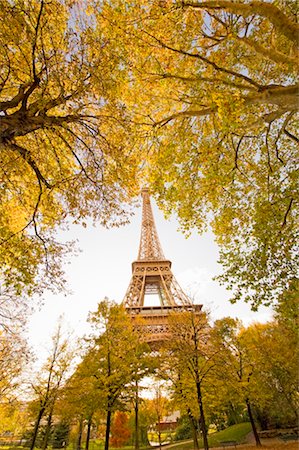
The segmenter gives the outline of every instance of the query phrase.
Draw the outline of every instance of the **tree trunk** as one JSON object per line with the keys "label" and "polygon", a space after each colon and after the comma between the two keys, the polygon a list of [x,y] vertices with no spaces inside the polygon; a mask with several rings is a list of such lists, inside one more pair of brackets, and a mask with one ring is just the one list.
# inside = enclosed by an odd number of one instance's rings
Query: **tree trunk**
{"label": "tree trunk", "polygon": [[111,420],[112,414],[110,409],[108,409],[106,419],[106,428],[105,441],[105,445],[104,449],[107,450],[109,450],[109,442],[110,436]]}
{"label": "tree trunk", "polygon": [[194,450],[199,450],[199,446],[197,434],[197,429],[195,425],[192,420],[191,424],[192,423],[193,442]]}
{"label": "tree trunk", "polygon": [[50,410],[47,421],[46,427],[45,434],[42,445],[42,450],[46,450],[46,447],[47,449],[50,434],[52,422],[53,408],[53,406]]}
{"label": "tree trunk", "polygon": [[90,437],[92,421],[92,417],[91,415],[88,419],[87,428],[87,433],[86,437],[85,450],[88,450],[89,448]]}
{"label": "tree trunk", "polygon": [[30,450],[33,450],[35,446],[36,441],[38,433],[40,422],[42,418],[45,411],[45,407],[44,406],[40,408],[35,424],[33,434],[32,441],[30,446]]}
{"label": "tree trunk", "polygon": [[198,381],[196,382],[197,392],[197,398],[199,407],[200,415],[200,425],[202,433],[203,438],[204,448],[205,450],[209,450],[209,448],[207,436],[207,431],[206,426],[204,413],[202,399],[200,382]]}
{"label": "tree trunk", "polygon": [[161,440],[161,431],[160,426],[160,422],[159,420],[158,427],[158,433],[159,449],[161,450],[162,443]]}
{"label": "tree trunk", "polygon": [[247,409],[251,425],[253,433],[255,438],[256,444],[256,446],[260,447],[261,445],[260,439],[257,431],[253,416],[249,399],[247,397],[246,401]]}
{"label": "tree trunk", "polygon": [[77,450],[81,450],[82,435],[83,431],[83,418],[80,418],[79,423],[79,428],[77,442]]}
{"label": "tree trunk", "polygon": [[135,403],[134,407],[135,413],[135,450],[139,450],[139,419],[138,415],[139,411],[139,407],[138,388],[138,383],[136,380],[136,386]]}
{"label": "tree trunk", "polygon": [[193,442],[194,450],[198,450],[199,448],[197,431],[196,420],[193,415],[190,409],[191,408],[188,408],[187,413],[191,424],[193,436]]}

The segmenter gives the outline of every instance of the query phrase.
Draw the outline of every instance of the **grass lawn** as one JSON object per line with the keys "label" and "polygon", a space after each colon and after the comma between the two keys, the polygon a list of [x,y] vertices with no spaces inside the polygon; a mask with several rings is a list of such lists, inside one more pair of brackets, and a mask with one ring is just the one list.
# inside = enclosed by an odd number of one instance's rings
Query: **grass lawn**
{"label": "grass lawn", "polygon": [[209,435],[208,439],[211,446],[216,446],[216,443],[219,447],[219,442],[222,441],[229,441],[233,440],[239,442],[237,443],[242,443],[244,442],[247,435],[251,430],[251,426],[250,423],[246,422],[247,423],[242,423],[233,425],[225,430],[218,432],[212,433],[214,434]]}
{"label": "grass lawn", "polygon": [[[227,440],[234,440],[240,443],[244,442],[246,435],[251,431],[251,427],[249,423],[240,423],[242,424],[237,424],[230,427],[228,429],[210,434],[208,438],[210,447],[215,447],[220,446],[219,442]],[[193,444],[191,440],[171,444],[171,450],[193,450]],[[97,441],[91,441],[89,450],[103,450],[104,446],[104,443]],[[122,450],[132,450],[133,447],[128,446],[121,449]],[[203,443],[200,438],[199,443],[200,447],[203,447]],[[109,450],[116,450],[111,445]],[[139,450],[150,450],[144,447]],[[150,448],[155,448],[154,446]]]}
{"label": "grass lawn", "polygon": [[[219,447],[221,441],[228,441],[233,440],[239,443],[243,443],[247,434],[251,431],[250,423],[245,423],[237,424],[230,427],[225,430],[218,432],[213,433],[208,436],[209,447]],[[171,446],[171,450],[193,450],[193,441],[184,442],[178,443]],[[199,439],[199,445],[202,449],[203,443],[202,439]]]}

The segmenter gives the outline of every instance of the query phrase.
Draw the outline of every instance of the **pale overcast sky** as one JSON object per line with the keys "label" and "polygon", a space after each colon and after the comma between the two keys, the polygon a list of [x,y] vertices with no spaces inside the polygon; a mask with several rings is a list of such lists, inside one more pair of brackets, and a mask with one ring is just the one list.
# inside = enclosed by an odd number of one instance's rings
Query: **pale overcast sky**
{"label": "pale overcast sky", "polygon": [[[59,316],[63,314],[66,324],[75,331],[75,335],[81,336],[89,330],[86,321],[89,312],[96,310],[98,302],[102,300],[105,296],[120,303],[125,295],[131,276],[131,263],[137,258],[140,236],[142,211],[140,206],[128,225],[108,230],[101,227],[89,226],[85,228],[78,226],[72,226],[68,232],[61,233],[61,239],[66,240],[78,239],[78,248],[82,249],[78,256],[72,256],[69,263],[66,267],[66,278],[72,294],[67,296],[61,295],[44,294],[42,307],[32,315],[28,327],[29,341],[34,350],[38,355],[44,353],[44,349],[50,345],[50,338],[55,329]],[[203,308],[210,310],[212,319],[228,316],[241,318],[245,325],[253,321],[264,322],[271,318],[271,309],[262,307],[258,312],[251,311],[250,306],[239,302],[233,305],[229,303],[230,292],[211,279],[221,272],[221,266],[217,265],[218,249],[214,242],[212,233],[207,233],[201,236],[195,233],[187,239],[178,229],[178,222],[173,219],[167,221],[152,199],[152,204],[157,230],[165,257],[172,262],[172,271],[177,280],[186,293],[195,299],[196,303],[203,304]]]}

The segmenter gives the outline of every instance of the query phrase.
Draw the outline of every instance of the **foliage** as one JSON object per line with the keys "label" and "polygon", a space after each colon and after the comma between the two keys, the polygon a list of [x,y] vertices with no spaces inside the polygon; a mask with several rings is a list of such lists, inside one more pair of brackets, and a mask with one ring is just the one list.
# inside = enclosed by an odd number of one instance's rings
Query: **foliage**
{"label": "foliage", "polygon": [[12,335],[19,335],[24,328],[28,315],[31,311],[31,308],[29,306],[29,300],[27,296],[23,293],[21,299],[11,287],[5,287],[0,280],[0,328],[1,332]]}
{"label": "foliage", "polygon": [[214,364],[213,362],[214,352],[209,342],[210,336],[210,327],[207,316],[205,313],[193,309],[173,314],[169,317],[169,325],[170,337],[165,346],[166,354],[165,377],[171,378],[174,401],[183,413],[188,415],[193,431],[194,447],[198,448],[197,438],[199,429],[202,433],[204,442],[204,449],[208,448],[207,434],[208,430],[208,425],[206,419],[207,408],[206,405],[205,389],[208,382],[209,374]]}
{"label": "foliage", "polygon": [[55,232],[66,220],[85,225],[85,218],[90,217],[106,226],[126,222],[129,212],[125,205],[136,191],[137,162],[132,148],[134,140],[125,112],[114,100],[114,76],[119,64],[118,58],[106,51],[107,41],[100,33],[92,34],[93,22],[84,12],[81,1],[59,0],[50,1],[2,0],[0,7],[0,18],[2,25],[0,35],[1,50],[0,57],[0,198],[0,275],[5,286],[12,287],[18,295],[25,290],[41,292],[45,287],[60,288],[63,282],[61,263],[65,252],[70,250],[70,246],[55,241]]}
{"label": "foliage", "polygon": [[288,329],[291,333],[298,332],[299,328],[299,316],[298,312],[299,294],[299,279],[294,279],[290,284],[289,288],[284,291],[278,299],[278,302],[275,308],[275,317],[279,324],[283,326],[284,329]]}
{"label": "foliage", "polygon": [[192,429],[190,421],[188,417],[187,416],[183,416],[183,417],[179,419],[178,426],[175,432],[175,440],[181,440],[185,439],[192,438]]}
{"label": "foliage", "polygon": [[[153,409],[151,400],[149,399],[143,398],[139,400],[138,420],[139,426],[139,444],[143,446],[149,446],[148,433],[150,427],[156,423],[156,418],[155,413]],[[129,425],[132,432],[133,442],[135,442],[135,414],[131,413],[129,420]]]}
{"label": "foliage", "polygon": [[123,408],[135,395],[135,385],[132,381],[138,382],[140,378],[144,377],[144,372],[140,369],[142,365],[143,354],[149,351],[147,344],[141,342],[137,333],[133,330],[133,326],[130,318],[122,305],[118,305],[106,299],[99,303],[97,311],[91,314],[89,319],[94,329],[93,334],[89,339],[90,347],[83,361],[85,368],[85,376],[91,379],[101,403],[100,406],[102,410],[106,412],[106,428],[105,449],[107,450],[109,446],[110,430],[112,413]]}
{"label": "foliage", "polygon": [[128,424],[128,417],[126,413],[119,411],[115,413],[115,415],[111,428],[111,445],[118,448],[123,446],[128,442],[131,435],[131,433]]}
{"label": "foliage", "polygon": [[54,425],[51,438],[51,443],[53,448],[60,448],[67,447],[68,443],[70,427],[68,423],[64,422],[60,422],[60,423]]}
{"label": "foliage", "polygon": [[298,159],[298,138],[295,133],[298,107],[298,26],[296,22],[297,3],[280,0],[276,2],[214,1],[135,1],[125,2],[119,0],[114,2],[96,1],[98,27],[109,40],[109,51],[120,56],[121,62],[118,96],[127,113],[131,115],[137,133],[143,130],[142,138],[147,149],[148,184],[167,215],[176,212],[186,232],[195,227],[201,232],[210,224],[221,247],[220,260],[224,267],[224,272],[220,279],[234,290],[232,299],[237,300],[242,296],[256,308],[262,303],[269,305],[285,289],[298,270],[298,231],[296,217],[298,213],[297,163]]}
{"label": "foliage", "polygon": [[297,332],[284,326],[285,325],[274,322],[267,324],[256,324],[247,328],[244,334],[246,338],[248,351],[251,359],[255,367],[256,389],[255,387],[256,397],[255,402],[258,420],[262,429],[269,428],[282,428],[294,425],[298,422],[298,392],[297,388],[298,378],[298,365],[299,353]]}
{"label": "foliage", "polygon": [[234,406],[235,412],[240,406],[247,407],[248,415],[252,414],[259,423],[262,429],[291,426],[296,423],[298,403],[297,392],[298,371],[297,367],[298,357],[297,332],[293,326],[289,327],[289,322],[275,320],[265,324],[254,324],[244,328],[240,322],[230,318],[225,318],[215,322],[213,333],[213,345],[218,351],[216,360],[217,364],[214,371],[214,384],[215,391],[211,393],[216,400],[212,400],[216,411],[221,410],[221,403],[224,407],[223,411],[227,418],[227,406]]}
{"label": "foliage", "polygon": [[[64,388],[61,393],[59,402],[56,409],[60,417],[66,421],[83,418],[87,420],[94,415],[95,412],[101,408],[102,404],[102,399],[96,387],[95,380],[90,376],[89,367],[89,358],[84,358],[80,364],[78,364],[72,376],[68,379]],[[84,390],[81,388],[84,384]]]}
{"label": "foliage", "polygon": [[217,355],[216,360],[217,376],[227,401],[231,398],[231,394],[238,396],[241,401],[247,409],[248,415],[252,428],[257,447],[261,445],[256,425],[253,408],[257,401],[257,379],[256,375],[258,371],[254,361],[254,356],[250,351],[250,341],[242,324],[239,320],[228,317],[216,321],[214,327],[212,336]]}
{"label": "foliage", "polygon": [[21,436],[27,428],[29,424],[30,420],[28,413],[22,404],[15,400],[8,402],[1,402],[0,407],[0,435],[4,436],[9,433],[14,436]]}
{"label": "foliage", "polygon": [[5,402],[7,399],[16,395],[17,389],[20,384],[20,377],[23,369],[30,356],[29,350],[23,337],[16,333],[12,334],[7,332],[0,332],[0,402]]}
{"label": "foliage", "polygon": [[61,389],[66,381],[75,355],[70,343],[70,336],[64,336],[61,321],[60,321],[52,337],[52,347],[46,362],[43,366],[41,371],[31,383],[31,385],[34,396],[31,407],[35,416],[34,428],[32,433],[31,450],[35,447],[42,419],[47,412],[48,418],[44,429],[43,444],[46,449],[50,433],[54,408],[59,397]]}
{"label": "foliage", "polygon": [[71,246],[55,241],[55,231],[68,221],[86,225],[85,218],[90,217],[106,226],[127,222],[129,210],[126,206],[138,192],[139,184],[146,180],[166,214],[177,213],[186,232],[195,227],[201,232],[210,224],[221,247],[220,261],[225,266],[221,281],[234,290],[233,301],[243,296],[256,309],[261,303],[270,304],[287,288],[297,271],[297,180],[298,140],[296,136],[298,49],[297,4],[281,0],[270,2],[220,1],[175,1],[133,0],[129,2],[98,0],[63,0],[32,2],[28,0],[2,0],[0,8],[1,27],[0,82],[0,197],[0,275],[4,285],[13,288],[15,293],[41,291],[46,287],[61,288],[63,283],[62,259]]}

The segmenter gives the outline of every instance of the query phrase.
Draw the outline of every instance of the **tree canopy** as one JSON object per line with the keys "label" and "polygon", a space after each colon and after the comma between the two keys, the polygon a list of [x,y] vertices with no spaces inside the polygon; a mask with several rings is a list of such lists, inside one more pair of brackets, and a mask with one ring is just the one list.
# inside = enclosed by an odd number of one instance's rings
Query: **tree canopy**
{"label": "tree canopy", "polygon": [[[64,223],[66,218],[74,222],[84,222],[84,217],[91,217],[104,225],[121,223],[127,220],[125,205],[136,192],[135,188],[137,168],[134,156],[131,152],[132,137],[125,113],[115,103],[109,89],[113,92],[113,73],[118,63],[106,49],[107,41],[100,34],[91,36],[88,18],[76,3],[66,0],[42,1],[17,0],[13,2],[6,0],[0,4],[1,32],[0,79],[0,261],[2,284],[14,286],[18,293],[26,286],[40,290],[46,286],[62,286],[61,259],[67,248],[55,240],[55,229]],[[43,275],[39,276],[39,266],[43,266]]]}
{"label": "tree canopy", "polygon": [[[136,195],[141,184],[146,182],[166,214],[177,213],[184,231],[203,230],[210,224],[221,248],[220,260],[225,270],[220,280],[234,290],[234,300],[244,296],[255,307],[262,303],[270,304],[297,274],[298,206],[297,176],[298,144],[296,122],[298,107],[298,44],[297,3],[286,0],[266,2],[254,0],[224,1],[209,0],[171,1],[137,0],[126,1],[39,0],[3,0],[0,6],[1,27],[0,111],[0,274],[2,282],[21,292],[25,285],[40,291],[46,286],[62,286],[61,259],[69,247],[57,242],[55,238],[57,227],[69,221],[84,224],[87,216],[105,225],[124,223],[128,218],[128,205]],[[41,276],[40,267],[48,276]]]}
{"label": "tree canopy", "polygon": [[296,221],[298,193],[296,184],[297,180],[298,139],[296,135],[296,114],[298,110],[298,26],[296,22],[297,4],[282,0],[274,2],[246,1],[155,1],[105,2],[97,17],[99,26],[109,37],[109,46],[122,57],[121,99],[137,125],[146,131],[148,181],[160,205],[169,215],[175,210],[185,231],[197,228],[200,232],[210,224],[221,247],[221,262],[225,268],[221,280],[235,289],[234,299],[239,299],[246,291],[246,299],[256,307],[262,302],[268,304],[282,291],[297,271],[296,246],[298,235]]}

